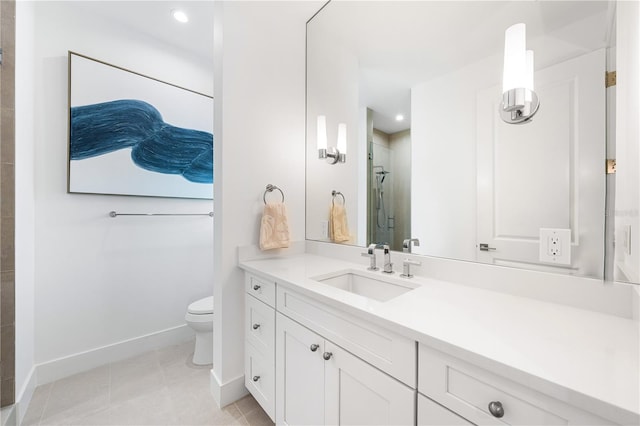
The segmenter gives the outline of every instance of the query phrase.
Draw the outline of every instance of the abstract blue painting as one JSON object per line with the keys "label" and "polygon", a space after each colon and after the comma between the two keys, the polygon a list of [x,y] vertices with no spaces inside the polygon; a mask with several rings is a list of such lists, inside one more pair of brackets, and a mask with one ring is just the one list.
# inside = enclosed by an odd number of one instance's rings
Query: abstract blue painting
{"label": "abstract blue painting", "polygon": [[211,97],[166,83],[71,52],[69,56],[70,83],[69,158],[68,192],[212,199],[213,195],[213,101]]}

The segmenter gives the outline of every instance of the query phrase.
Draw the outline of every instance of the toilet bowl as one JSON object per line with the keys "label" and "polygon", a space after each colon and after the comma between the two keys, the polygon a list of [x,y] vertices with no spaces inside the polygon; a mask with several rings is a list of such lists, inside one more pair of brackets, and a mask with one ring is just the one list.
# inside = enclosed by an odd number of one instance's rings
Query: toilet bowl
{"label": "toilet bowl", "polygon": [[213,295],[196,301],[189,305],[185,317],[186,323],[195,331],[196,339],[193,359],[193,363],[197,365],[203,365],[212,364],[213,360]]}

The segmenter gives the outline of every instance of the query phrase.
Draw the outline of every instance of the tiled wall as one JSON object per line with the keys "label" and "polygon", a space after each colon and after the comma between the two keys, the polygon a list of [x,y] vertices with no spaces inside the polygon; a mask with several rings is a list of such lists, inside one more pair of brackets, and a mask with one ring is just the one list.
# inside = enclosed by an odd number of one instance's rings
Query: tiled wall
{"label": "tiled wall", "polygon": [[2,407],[13,404],[15,399],[15,252],[14,248],[15,224],[15,125],[15,0],[1,0],[0,5],[0,38],[2,50],[2,64],[0,68],[0,227],[0,351],[0,403]]}

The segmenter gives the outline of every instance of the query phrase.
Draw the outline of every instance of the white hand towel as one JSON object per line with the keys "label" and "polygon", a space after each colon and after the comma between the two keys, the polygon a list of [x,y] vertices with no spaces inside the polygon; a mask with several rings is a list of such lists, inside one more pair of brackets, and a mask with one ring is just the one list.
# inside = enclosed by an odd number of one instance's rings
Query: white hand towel
{"label": "white hand towel", "polygon": [[261,223],[259,244],[261,250],[267,250],[279,248],[285,248],[289,247],[289,239],[290,241],[287,212],[284,203],[267,203],[264,207]]}

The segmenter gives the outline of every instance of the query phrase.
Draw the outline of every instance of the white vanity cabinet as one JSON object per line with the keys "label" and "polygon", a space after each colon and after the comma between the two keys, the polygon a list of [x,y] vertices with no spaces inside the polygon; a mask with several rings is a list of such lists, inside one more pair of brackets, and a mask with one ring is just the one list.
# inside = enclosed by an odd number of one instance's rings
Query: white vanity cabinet
{"label": "white vanity cabinet", "polygon": [[245,300],[245,385],[267,414],[274,420],[275,414],[275,282],[246,273],[245,280],[246,295]]}
{"label": "white vanity cabinet", "polygon": [[[611,425],[611,422],[536,391],[459,359],[421,344],[419,348],[419,364],[418,391],[453,412],[478,425]],[[453,424],[470,424],[462,422]]]}
{"label": "white vanity cabinet", "polygon": [[[382,303],[319,282],[328,272],[364,268],[341,260],[306,253],[286,258],[248,260],[240,263],[246,272],[246,386],[269,415],[280,424],[411,424],[423,426],[444,425],[640,425],[637,404],[637,348],[633,346],[638,324],[577,309],[566,310],[560,305],[475,289],[435,280],[415,278],[421,285],[410,293]],[[473,330],[491,325],[501,326],[499,330],[485,329],[494,336],[503,335],[505,340],[480,339]],[[479,299],[483,308],[468,312],[466,301]],[[509,309],[504,308],[505,297],[509,297]],[[610,329],[616,329],[615,336],[609,336]],[[442,325],[454,320],[455,326]]]}
{"label": "white vanity cabinet", "polygon": [[296,425],[312,424],[407,425],[414,425],[414,399],[415,391],[298,323],[277,312],[276,329],[277,351],[278,355],[276,364],[277,376],[276,392],[277,408],[277,424]]}

